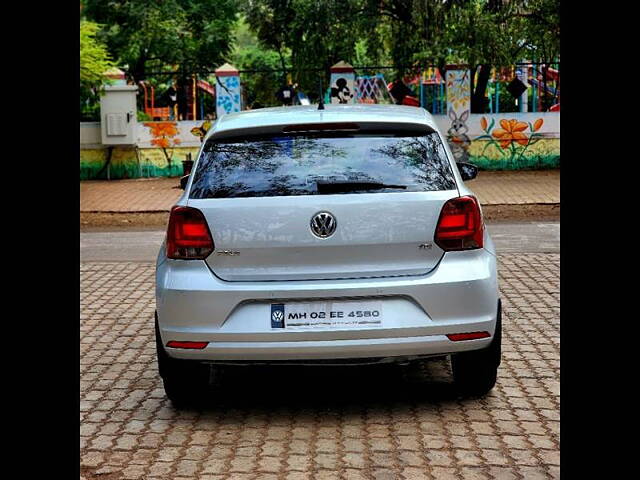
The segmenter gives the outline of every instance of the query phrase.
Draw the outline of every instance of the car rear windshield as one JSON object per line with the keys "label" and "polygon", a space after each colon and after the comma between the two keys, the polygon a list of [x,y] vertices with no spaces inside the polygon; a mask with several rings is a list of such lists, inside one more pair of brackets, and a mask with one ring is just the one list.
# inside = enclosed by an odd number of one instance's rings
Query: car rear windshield
{"label": "car rear windshield", "polygon": [[441,141],[436,132],[412,134],[385,134],[327,135],[287,135],[221,140],[209,139],[204,147],[195,172],[190,194],[192,199],[309,195],[333,193],[416,192],[456,189],[455,181]]}

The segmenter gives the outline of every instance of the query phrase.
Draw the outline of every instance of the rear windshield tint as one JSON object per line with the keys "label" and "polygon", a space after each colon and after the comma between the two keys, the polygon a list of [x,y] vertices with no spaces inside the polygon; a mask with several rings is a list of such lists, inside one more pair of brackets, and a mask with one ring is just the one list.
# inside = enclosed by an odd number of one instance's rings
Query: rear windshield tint
{"label": "rear windshield tint", "polygon": [[203,150],[195,172],[190,194],[192,199],[306,195],[316,195],[331,192],[327,185],[350,185],[342,193],[403,192],[418,192],[456,189],[455,181],[441,141],[436,132],[423,134],[412,133],[407,135],[390,134],[326,135],[290,135],[224,140],[209,139]]}

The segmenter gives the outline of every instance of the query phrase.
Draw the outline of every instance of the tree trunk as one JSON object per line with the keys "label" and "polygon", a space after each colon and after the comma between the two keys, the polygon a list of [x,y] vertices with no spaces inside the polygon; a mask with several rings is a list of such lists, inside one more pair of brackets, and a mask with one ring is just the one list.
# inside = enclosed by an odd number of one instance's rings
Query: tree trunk
{"label": "tree trunk", "polygon": [[282,70],[282,79],[283,77],[282,83],[285,84],[286,82],[286,73],[287,73],[285,60],[282,51],[281,46],[279,46],[277,50],[280,59]]}
{"label": "tree trunk", "polygon": [[542,110],[543,112],[547,111],[550,106],[548,99],[547,92],[547,82],[548,68],[549,68],[547,63],[542,65],[542,76],[543,86],[542,93],[543,91],[542,102]]}
{"label": "tree trunk", "polygon": [[[489,64],[480,64],[480,71],[478,75],[477,84],[471,86],[472,91],[471,100],[471,113],[484,113],[487,105],[486,93],[491,69]],[[472,76],[472,83],[473,81],[473,74]]]}
{"label": "tree trunk", "polygon": [[146,79],[146,57],[142,56],[137,59],[137,60],[134,64],[129,71],[130,76],[132,77],[136,84],[141,81]]}

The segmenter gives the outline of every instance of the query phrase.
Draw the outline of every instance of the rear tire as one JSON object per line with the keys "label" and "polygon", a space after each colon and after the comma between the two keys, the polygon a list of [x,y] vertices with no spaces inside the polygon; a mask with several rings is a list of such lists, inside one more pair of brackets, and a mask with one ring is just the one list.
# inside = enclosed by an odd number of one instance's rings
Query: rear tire
{"label": "rear tire", "polygon": [[499,301],[497,315],[496,327],[493,339],[489,347],[484,349],[453,354],[451,359],[454,381],[458,393],[464,396],[482,396],[486,394],[495,386],[497,378],[497,369],[500,364],[501,354],[501,340],[502,334],[501,311],[501,301]]}
{"label": "rear tire", "polygon": [[163,346],[158,325],[157,314],[156,312],[155,329],[156,347],[159,373],[162,378],[165,393],[175,408],[182,408],[191,406],[197,403],[197,401],[204,397],[209,378],[209,366],[201,363],[188,360],[175,359],[169,356]]}

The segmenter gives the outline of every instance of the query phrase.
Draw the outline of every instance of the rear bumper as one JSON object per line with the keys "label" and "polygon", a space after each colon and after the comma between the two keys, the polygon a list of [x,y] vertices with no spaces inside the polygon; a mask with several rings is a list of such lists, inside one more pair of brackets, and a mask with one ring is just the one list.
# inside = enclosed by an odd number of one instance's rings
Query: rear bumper
{"label": "rear bumper", "polygon": [[193,350],[167,349],[172,357],[185,359],[241,361],[263,361],[367,358],[414,357],[443,355],[459,351],[483,348],[489,345],[491,338],[462,342],[452,342],[444,335],[429,335],[417,337],[374,338],[347,340],[260,342],[211,342],[204,350]]}
{"label": "rear bumper", "polygon": [[[446,253],[436,268],[426,276],[349,280],[269,282],[226,282],[217,278],[203,261],[166,260],[160,254],[156,274],[156,300],[160,333],[164,346],[169,341],[208,341],[208,346],[201,350],[166,349],[170,357],[208,361],[280,361],[285,360],[370,358],[439,355],[483,348],[489,345],[491,338],[459,342],[451,342],[445,334],[487,330],[493,337],[497,312],[498,294],[495,256],[485,249],[470,251]],[[385,302],[385,316],[382,325],[373,328],[296,331],[271,328],[269,318],[270,304],[291,301],[330,299],[362,299],[377,298]]]}

